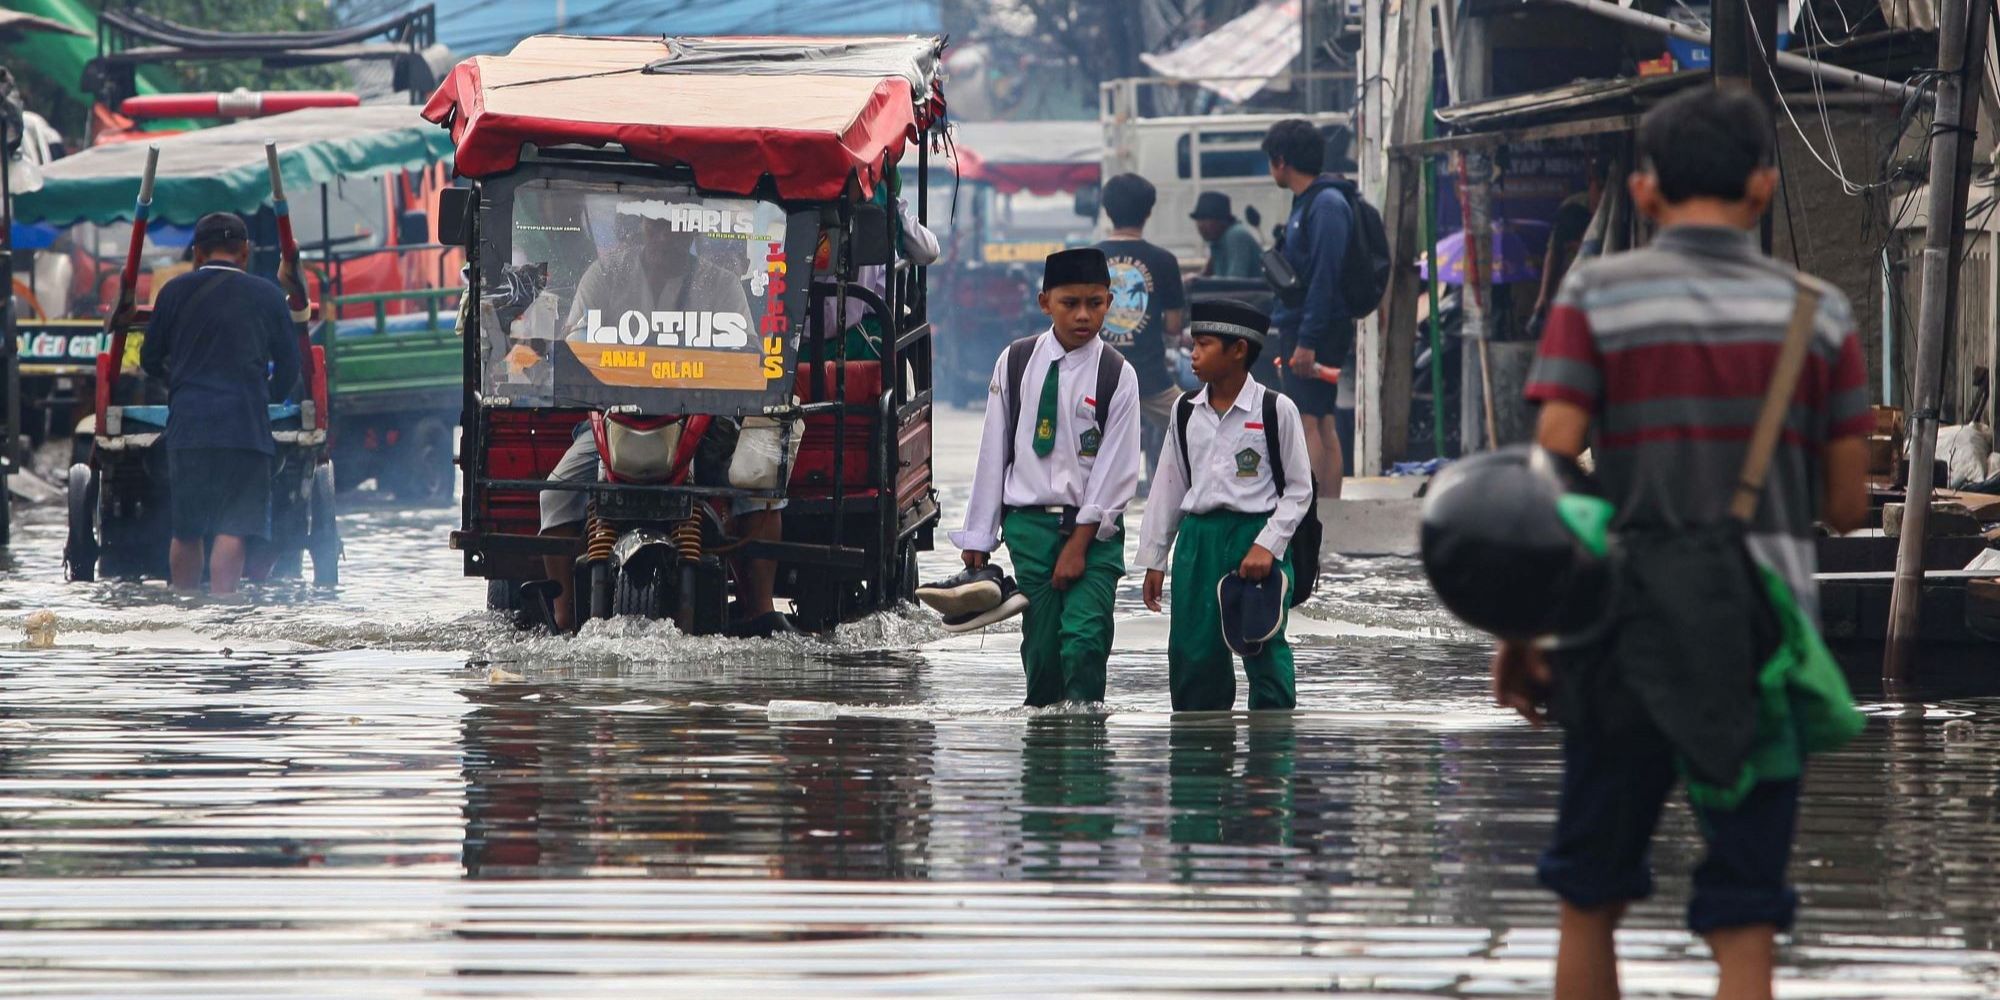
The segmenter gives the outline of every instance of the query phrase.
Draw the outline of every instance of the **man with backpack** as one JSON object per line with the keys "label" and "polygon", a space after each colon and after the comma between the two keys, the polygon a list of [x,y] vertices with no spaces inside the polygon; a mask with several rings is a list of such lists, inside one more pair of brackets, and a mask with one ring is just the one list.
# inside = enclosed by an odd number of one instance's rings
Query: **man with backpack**
{"label": "man with backpack", "polygon": [[1132,366],[1099,337],[1112,304],[1111,271],[1103,250],[1079,247],[1048,256],[1038,304],[1051,319],[1050,329],[1009,345],[994,367],[965,525],[951,536],[971,576],[986,566],[998,541],[1006,541],[1021,592],[1027,597],[1021,648],[1029,706],[1102,702],[1112,641],[1115,590],[1125,571],[1122,514],[1136,493],[1140,461],[1138,380]]}
{"label": "man with backpack", "polygon": [[1276,185],[1293,192],[1294,200],[1280,246],[1265,254],[1266,273],[1278,294],[1271,321],[1277,330],[1284,391],[1299,407],[1321,496],[1336,498],[1340,495],[1345,462],[1336,413],[1343,405],[1352,410],[1352,392],[1335,380],[1352,378],[1356,320],[1374,311],[1386,289],[1388,270],[1386,239],[1379,214],[1361,198],[1354,183],[1325,173],[1326,142],[1317,127],[1305,119],[1288,119],[1273,124],[1262,144]]}
{"label": "man with backpack", "polygon": [[1229,710],[1234,706],[1236,685],[1232,652],[1242,654],[1252,710],[1294,708],[1296,693],[1292,652],[1284,636],[1284,614],[1296,585],[1293,556],[1314,501],[1306,439],[1297,405],[1249,378],[1267,337],[1269,320],[1250,305],[1230,300],[1209,300],[1193,304],[1193,366],[1204,387],[1180,397],[1144,521],[1138,560],[1146,570],[1142,596],[1148,608],[1158,613],[1171,549],[1173,578],[1168,677],[1175,711]]}

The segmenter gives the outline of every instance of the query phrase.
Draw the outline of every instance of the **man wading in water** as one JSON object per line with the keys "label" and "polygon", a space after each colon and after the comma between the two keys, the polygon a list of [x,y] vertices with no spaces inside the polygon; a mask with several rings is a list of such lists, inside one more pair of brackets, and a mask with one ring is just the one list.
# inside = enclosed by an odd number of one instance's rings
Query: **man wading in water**
{"label": "man wading in water", "polygon": [[141,365],[148,374],[169,381],[171,406],[165,435],[172,527],[170,558],[172,588],[185,592],[198,591],[206,563],[211,594],[234,594],[243,575],[250,542],[269,538],[272,506],[271,461],[275,452],[267,404],[284,399],[299,377],[299,345],[284,292],[273,282],[244,273],[251,253],[247,225],[233,213],[219,212],[198,219],[192,244],[196,269],[161,288],[141,351]]}
{"label": "man wading in water", "polygon": [[[1619,575],[1636,599],[1623,602],[1603,658],[1558,658],[1553,678],[1537,650],[1503,642],[1493,665],[1496,698],[1539,725],[1550,680],[1565,731],[1563,784],[1554,841],[1537,866],[1540,880],[1563,899],[1554,995],[1561,1000],[1598,1000],[1619,995],[1613,934],[1629,903],[1650,895],[1649,842],[1667,794],[1702,751],[1703,716],[1747,716],[1759,742],[1726,790],[1688,783],[1708,854],[1694,873],[1687,919],[1721,966],[1717,997],[1741,1000],[1771,996],[1775,933],[1792,925],[1797,897],[1786,882],[1805,752],[1843,740],[1860,726],[1838,672],[1813,633],[1817,606],[1813,577],[1815,516],[1837,531],[1859,528],[1867,509],[1865,370],[1848,303],[1837,291],[1761,254],[1753,235],[1777,185],[1771,119],[1749,93],[1701,87],[1649,111],[1638,130],[1642,167],[1629,183],[1636,206],[1660,226],[1651,247],[1580,264],[1568,275],[1550,312],[1527,394],[1543,404],[1536,438],[1543,448],[1575,458],[1593,433],[1598,473],[1629,557]],[[1754,631],[1762,602],[1789,625],[1771,656],[1833,674],[1785,673],[1775,734],[1763,724],[1773,699],[1751,642],[1739,674],[1716,668],[1717,657],[1676,653],[1664,663],[1648,649],[1700,650],[1707,632]],[[1786,408],[1782,383],[1772,409],[1775,441],[1761,490],[1733,499],[1740,479],[1754,484],[1748,445],[1787,340],[1803,348],[1805,360]],[[1699,625],[1665,630],[1650,627],[1685,615],[1686,596],[1727,583],[1732,569],[1768,597],[1704,608]],[[1741,553],[1745,541],[1760,570],[1724,558],[1722,572],[1654,587],[1672,563],[1703,566],[1706,552]],[[1575,693],[1607,670],[1616,682]],[[1656,642],[1619,642],[1621,636],[1644,634]],[[1745,735],[1738,725],[1712,742]]]}

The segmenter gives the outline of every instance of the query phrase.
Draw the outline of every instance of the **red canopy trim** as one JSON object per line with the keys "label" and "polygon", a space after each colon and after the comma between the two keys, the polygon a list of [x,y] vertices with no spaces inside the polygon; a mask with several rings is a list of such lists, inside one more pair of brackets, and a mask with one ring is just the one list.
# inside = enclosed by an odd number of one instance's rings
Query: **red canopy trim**
{"label": "red canopy trim", "polygon": [[1033,162],[989,162],[967,147],[960,146],[955,149],[960,179],[970,182],[985,183],[1004,195],[1025,192],[1043,196],[1074,192],[1098,183],[1101,171],[1099,163]]}
{"label": "red canopy trim", "polygon": [[[535,56],[508,66],[511,57],[475,57],[457,65],[424,109],[424,118],[449,128],[456,148],[455,169],[464,176],[484,178],[518,166],[522,145],[619,145],[635,159],[665,165],[688,165],[701,188],[747,195],[768,174],[781,197],[820,200],[838,198],[853,177],[868,191],[943,112],[943,97],[935,78],[920,102],[905,75],[813,74],[810,60],[775,73],[642,74],[644,63],[658,57],[659,39],[533,39]],[[553,69],[551,56],[572,58],[567,71]]]}

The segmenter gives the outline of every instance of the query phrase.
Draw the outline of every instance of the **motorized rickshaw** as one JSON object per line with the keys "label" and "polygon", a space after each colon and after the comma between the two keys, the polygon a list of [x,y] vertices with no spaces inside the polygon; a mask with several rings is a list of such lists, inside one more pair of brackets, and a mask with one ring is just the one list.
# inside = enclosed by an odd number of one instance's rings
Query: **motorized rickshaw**
{"label": "motorized rickshaw", "polygon": [[[298,237],[311,298],[325,306],[314,340],[325,348],[330,413],[327,441],[340,468],[343,492],[371,479],[404,501],[449,502],[455,477],[451,431],[459,410],[459,344],[454,330],[463,254],[434,242],[436,192],[449,183],[450,142],[406,104],[304,110],[162,138],[162,203],[144,234],[135,298],[140,302],[181,270],[191,228],[170,220],[217,205],[245,213],[253,241],[252,270],[268,275],[277,267],[277,218],[259,197],[265,140],[278,140],[291,158]],[[22,331],[26,405],[37,411],[29,432],[38,439],[77,427],[72,453],[86,460],[95,422],[77,423],[77,413],[93,414],[94,357],[106,346],[102,325],[118,298],[131,235],[131,192],[142,157],[137,150],[96,146],[51,166],[59,190],[24,200],[33,227],[74,274],[67,293],[45,288],[44,302],[67,298],[69,311],[36,317]]]}
{"label": "motorized rickshaw", "polygon": [[[314,194],[317,204],[299,213],[315,256],[298,269],[315,301],[338,301],[343,235],[337,233],[332,187],[343,182],[380,183],[378,178],[428,169],[448,153],[445,141],[406,106],[309,110],[164,138],[150,148],[134,142],[94,147],[50,166],[42,189],[16,204],[23,220],[57,225],[131,223],[126,266],[119,280],[124,304],[96,335],[92,417],[78,437],[91,441],[69,473],[70,526],[65,556],[70,578],[165,576],[169,536],[165,453],[157,446],[169,414],[160,390],[133,369],[148,312],[136,294],[150,224],[187,226],[209,211],[234,211],[252,220],[253,243],[262,244],[263,221],[271,222],[270,245],[255,247],[252,270],[275,269],[277,256],[298,254],[289,211],[275,198],[272,154],[282,177]],[[272,534],[252,568],[269,563],[280,576],[296,572],[310,553],[315,583],[335,585],[340,545],[334,510],[330,431],[335,429],[326,344],[342,321],[332,315],[312,333],[295,389],[270,409],[274,440]],[[349,318],[362,336],[387,321],[387,316]],[[72,327],[63,339],[71,351],[92,338]],[[150,275],[156,286],[188,264],[169,264]]]}
{"label": "motorized rickshaw", "polygon": [[[459,234],[468,250],[472,286],[466,311],[462,528],[451,536],[469,574],[489,579],[489,600],[497,608],[517,607],[525,584],[545,577],[544,559],[574,560],[576,620],[634,613],[709,634],[726,628],[729,600],[745,589],[741,562],[772,560],[777,566],[776,596],[791,600],[797,625],[819,631],[903,599],[914,589],[917,552],[930,547],[939,513],[931,472],[932,352],[923,269],[897,257],[898,219],[884,191],[889,173],[914,143],[919,169],[912,201],[922,207],[928,139],[943,113],[937,38],[531,38],[508,54],[459,64],[424,110],[456,143],[456,170],[476,186],[461,199],[441,202],[440,234]],[[582,492],[589,498],[581,538],[542,534],[537,499],[545,493]],[[744,504],[784,503],[781,538],[751,537],[732,521]],[[588,435],[597,447],[598,475],[550,477],[572,443]],[[530,607],[547,588],[525,587]]]}

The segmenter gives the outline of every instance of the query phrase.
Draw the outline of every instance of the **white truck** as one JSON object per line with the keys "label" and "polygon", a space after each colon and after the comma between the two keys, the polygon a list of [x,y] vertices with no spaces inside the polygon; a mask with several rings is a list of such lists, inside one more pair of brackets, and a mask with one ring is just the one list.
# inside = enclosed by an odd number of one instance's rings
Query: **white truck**
{"label": "white truck", "polygon": [[[1209,253],[1189,215],[1202,191],[1218,191],[1229,195],[1236,216],[1243,219],[1245,206],[1254,206],[1261,218],[1258,233],[1260,244],[1271,246],[1273,228],[1283,223],[1291,209],[1292,194],[1275,185],[1260,144],[1271,125],[1283,119],[1304,117],[1314,122],[1330,140],[1328,170],[1343,169],[1332,154],[1353,155],[1346,140],[1352,120],[1351,112],[1143,115],[1149,91],[1160,91],[1161,105],[1190,90],[1187,79],[1133,78],[1104,82],[1100,92],[1100,117],[1105,139],[1101,176],[1106,180],[1120,173],[1137,173],[1154,184],[1159,196],[1146,232],[1147,239],[1173,252],[1187,270],[1199,269]],[[1099,215],[1099,235],[1108,234],[1109,224]]]}

